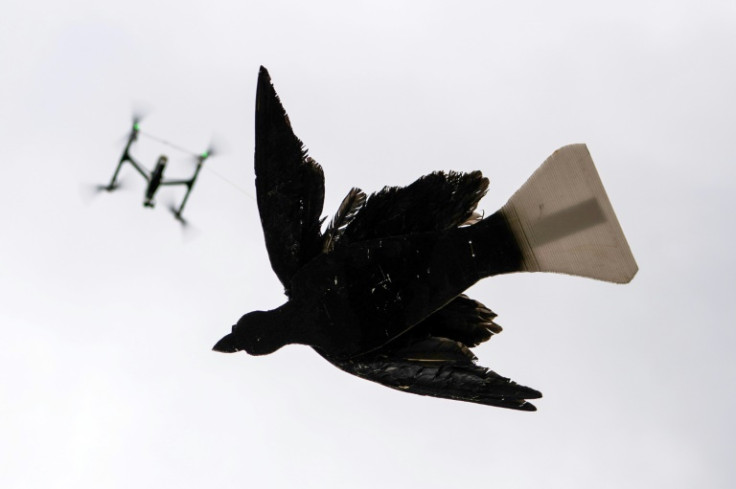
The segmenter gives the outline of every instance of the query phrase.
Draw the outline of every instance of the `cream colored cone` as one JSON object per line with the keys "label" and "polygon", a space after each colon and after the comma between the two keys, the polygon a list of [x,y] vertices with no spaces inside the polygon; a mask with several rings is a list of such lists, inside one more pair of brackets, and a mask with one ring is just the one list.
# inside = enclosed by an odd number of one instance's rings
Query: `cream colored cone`
{"label": "cream colored cone", "polygon": [[618,283],[630,283],[638,268],[586,146],[582,143],[561,147],[551,155],[510,199],[502,209],[522,251],[525,270],[564,273]]}

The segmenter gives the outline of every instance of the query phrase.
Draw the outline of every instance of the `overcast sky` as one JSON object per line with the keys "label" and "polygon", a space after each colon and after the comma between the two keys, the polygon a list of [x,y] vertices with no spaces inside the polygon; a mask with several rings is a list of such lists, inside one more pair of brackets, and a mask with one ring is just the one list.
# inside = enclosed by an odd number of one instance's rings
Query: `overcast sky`
{"label": "overcast sky", "polygon": [[[368,2],[200,1],[68,2],[5,0],[0,26],[0,429],[0,486],[11,488],[303,487],[308,488],[653,488],[734,488],[736,349],[733,252],[736,169],[736,2],[727,1],[511,2],[372,1]],[[641,270],[631,284],[621,286],[565,276],[532,274],[497,277],[476,285],[470,293],[498,313],[504,332],[476,350],[482,364],[545,393],[532,414],[400,393],[342,373],[304,346],[289,346],[267,357],[216,354],[209,349],[244,312],[281,305],[283,291],[268,263],[253,195],[253,116],[257,70],[267,66],[297,133],[326,171],[326,213],[332,213],[352,185],[371,192],[387,184],[404,185],[433,170],[481,170],[492,180],[489,194],[480,204],[487,214],[496,210],[557,147],[586,142]],[[181,197],[180,189],[161,189],[156,210],[142,208],[144,182],[127,166],[122,173],[128,189],[91,197],[90,185],[108,182],[118,161],[134,104],[150,108],[141,130],[195,151],[202,151],[214,135],[226,151],[207,162],[185,210],[194,231],[184,236],[164,205]],[[169,175],[189,173],[187,156],[142,138],[138,155],[151,168],[161,152],[170,156]]]}

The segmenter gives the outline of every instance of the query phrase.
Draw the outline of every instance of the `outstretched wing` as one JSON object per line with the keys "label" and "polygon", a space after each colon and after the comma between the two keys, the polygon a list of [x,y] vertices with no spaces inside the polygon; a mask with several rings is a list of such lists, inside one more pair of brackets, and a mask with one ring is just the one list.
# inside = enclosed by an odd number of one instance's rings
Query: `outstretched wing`
{"label": "outstretched wing", "polygon": [[513,409],[531,411],[537,410],[527,399],[536,399],[542,397],[541,393],[531,388],[520,385],[486,368],[476,365],[476,359],[469,349],[459,342],[450,339],[438,337],[428,337],[395,350],[387,351],[342,362],[332,362],[344,371],[398,390],[412,393]]}
{"label": "outstretched wing", "polygon": [[346,243],[419,232],[441,231],[472,222],[477,204],[487,191],[489,181],[478,171],[468,173],[450,172],[436,172],[422,177],[406,187],[386,187],[380,191],[371,195],[363,207],[345,229],[341,237],[341,243]]}
{"label": "outstretched wing", "polygon": [[267,249],[273,270],[287,290],[292,276],[300,268],[321,251],[320,219],[324,198],[324,176],[321,166],[308,156],[303,144],[293,133],[289,119],[276,93],[266,69],[261,67],[257,84],[255,130],[255,165],[257,201]]}

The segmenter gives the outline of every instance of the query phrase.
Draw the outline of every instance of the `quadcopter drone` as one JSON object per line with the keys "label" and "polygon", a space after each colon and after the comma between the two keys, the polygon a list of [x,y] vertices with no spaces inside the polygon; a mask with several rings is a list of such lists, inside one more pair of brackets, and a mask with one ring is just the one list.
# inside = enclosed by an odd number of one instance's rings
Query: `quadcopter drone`
{"label": "quadcopter drone", "polygon": [[[135,169],[147,182],[143,203],[144,207],[154,208],[155,204],[154,198],[160,186],[184,185],[187,189],[181,203],[178,207],[173,205],[168,208],[182,225],[186,223],[182,216],[183,211],[195,182],[205,161],[213,155],[214,151],[212,147],[207,148],[204,152],[197,154],[192,153],[146,133],[142,133],[140,129],[140,117],[134,116],[131,130],[118,164],[109,184],[97,187],[101,190],[111,191],[116,190],[119,186],[117,179],[121,168],[125,162],[129,162]],[[196,165],[192,177],[188,179],[168,180],[164,179],[164,173],[168,160],[167,155],[161,155],[152,171],[148,170],[137,161],[130,153],[131,146],[138,139],[139,134],[143,134],[162,143],[191,154],[196,157]]]}

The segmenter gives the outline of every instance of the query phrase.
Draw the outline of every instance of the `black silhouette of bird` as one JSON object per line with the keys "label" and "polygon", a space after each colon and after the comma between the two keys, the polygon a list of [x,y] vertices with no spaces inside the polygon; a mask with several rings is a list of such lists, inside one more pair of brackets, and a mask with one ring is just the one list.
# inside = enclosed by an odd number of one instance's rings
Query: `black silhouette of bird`
{"label": "black silhouette of bird", "polygon": [[255,165],[257,200],[268,254],[274,271],[284,286],[288,301],[276,310],[248,312],[213,349],[227,353],[243,350],[253,355],[270,354],[288,343],[306,344],[343,371],[402,391],[521,410],[536,410],[527,400],[542,397],[539,391],[516,383],[478,364],[471,349],[501,331],[491,310],[462,293],[474,283],[492,275],[522,271],[555,271],[617,282],[629,282],[638,269],[584,144],[558,149],[501,210],[483,219],[474,210],[488,189],[488,180],[479,172],[434,172],[405,187],[388,187],[367,197],[360,189],[352,188],[323,233],[324,174],[294,133],[265,68],[261,67],[257,84]]}

